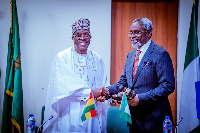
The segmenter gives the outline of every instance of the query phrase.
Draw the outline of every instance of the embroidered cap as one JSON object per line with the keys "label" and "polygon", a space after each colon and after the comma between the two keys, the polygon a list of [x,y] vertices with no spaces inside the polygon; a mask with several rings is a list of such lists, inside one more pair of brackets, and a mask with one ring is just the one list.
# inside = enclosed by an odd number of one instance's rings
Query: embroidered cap
{"label": "embroidered cap", "polygon": [[79,20],[72,24],[72,36],[74,36],[75,32],[81,29],[85,29],[89,31],[90,33],[90,21],[88,19],[84,18],[80,18]]}

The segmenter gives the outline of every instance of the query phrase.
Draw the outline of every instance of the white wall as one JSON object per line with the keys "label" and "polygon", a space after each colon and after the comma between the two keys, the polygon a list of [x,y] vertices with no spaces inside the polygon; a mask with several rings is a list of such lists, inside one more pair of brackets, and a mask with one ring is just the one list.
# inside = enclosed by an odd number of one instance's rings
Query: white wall
{"label": "white wall", "polygon": [[[185,57],[187,43],[189,31],[190,22],[192,10],[193,0],[179,0],[179,4],[178,25],[178,33],[177,38],[178,36],[177,53],[177,121],[179,118],[180,105],[181,91],[182,85],[183,73]],[[200,24],[200,9],[198,10],[199,20],[198,25]],[[199,47],[200,49],[200,40],[198,40]],[[198,32],[200,31],[200,27],[198,26]],[[200,38],[200,32],[198,35],[198,38]],[[192,74],[191,76],[193,76]]]}
{"label": "white wall", "polygon": [[[18,17],[20,34],[21,52],[22,80],[23,84],[24,111],[24,115],[25,125],[29,114],[31,113],[35,114],[36,124],[39,127],[41,119],[41,111],[42,107],[45,103],[46,94],[50,71],[52,62],[57,53],[68,47],[73,46],[73,43],[71,39],[71,27],[72,23],[78,20],[79,18],[84,17],[89,19],[91,23],[91,29],[92,39],[89,48],[95,51],[101,55],[105,63],[107,69],[108,79],[110,79],[110,68],[111,34],[111,0],[45,0],[41,1],[37,0],[32,1],[30,0],[17,0]],[[9,0],[0,0],[0,67],[1,71],[0,86],[0,125],[1,127],[3,101],[5,81],[6,69],[6,61],[8,48],[8,42],[10,23],[10,6]]]}

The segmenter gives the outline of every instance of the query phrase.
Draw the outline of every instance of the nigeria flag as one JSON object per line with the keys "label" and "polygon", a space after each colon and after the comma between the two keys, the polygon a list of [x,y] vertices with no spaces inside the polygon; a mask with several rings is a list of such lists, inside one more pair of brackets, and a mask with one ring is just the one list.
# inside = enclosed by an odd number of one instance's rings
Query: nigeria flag
{"label": "nigeria flag", "polygon": [[132,124],[131,116],[129,107],[127,99],[126,94],[127,93],[123,92],[123,96],[121,102],[120,108],[120,112],[119,117],[125,120],[131,124]]}
{"label": "nigeria flag", "polygon": [[199,56],[198,41],[197,32],[198,12],[198,0],[194,0],[192,10],[190,26],[187,44],[187,48],[186,51],[184,68],[182,86],[181,100],[180,109],[180,114],[179,114],[183,119],[178,128],[179,133],[188,133],[190,132],[195,133],[200,132],[199,129],[199,120],[197,117],[197,107],[196,103],[197,97],[199,94],[196,93],[196,89],[200,89],[199,88],[195,88],[195,83],[200,80],[199,79]]}

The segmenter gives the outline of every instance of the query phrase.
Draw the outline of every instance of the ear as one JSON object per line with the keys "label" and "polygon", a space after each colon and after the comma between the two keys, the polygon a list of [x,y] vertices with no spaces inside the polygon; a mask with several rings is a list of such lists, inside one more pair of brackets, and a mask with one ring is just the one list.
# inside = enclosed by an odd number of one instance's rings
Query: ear
{"label": "ear", "polygon": [[72,38],[73,42],[75,42],[74,37],[75,36],[70,37]]}
{"label": "ear", "polygon": [[148,30],[147,33],[147,37],[150,38],[151,38],[152,34],[152,30]]}

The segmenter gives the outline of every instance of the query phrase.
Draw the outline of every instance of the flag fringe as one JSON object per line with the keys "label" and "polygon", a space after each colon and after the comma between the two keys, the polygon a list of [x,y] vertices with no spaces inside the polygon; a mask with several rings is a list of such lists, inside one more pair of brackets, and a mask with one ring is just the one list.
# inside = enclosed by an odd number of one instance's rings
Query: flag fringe
{"label": "flag fringe", "polygon": [[12,92],[8,90],[6,90],[6,94],[7,94],[12,97],[13,97],[13,92]]}
{"label": "flag fringe", "polygon": [[21,131],[20,126],[16,123],[18,122],[14,122],[16,121],[12,118],[11,117],[11,121],[16,128],[18,129],[19,133],[21,133]]}

